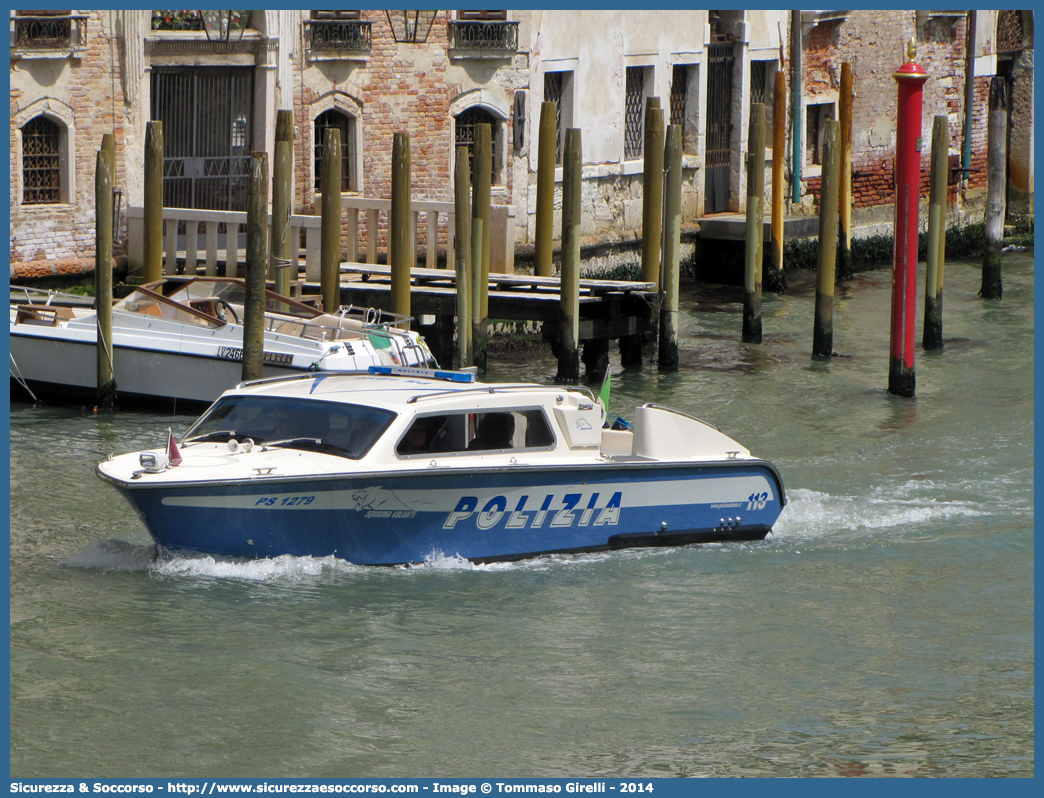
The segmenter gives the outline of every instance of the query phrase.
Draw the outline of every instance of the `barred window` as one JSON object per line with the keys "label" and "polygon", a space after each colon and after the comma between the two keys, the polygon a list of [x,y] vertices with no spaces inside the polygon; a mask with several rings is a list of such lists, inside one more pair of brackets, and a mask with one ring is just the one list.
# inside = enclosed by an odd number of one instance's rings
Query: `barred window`
{"label": "barred window", "polygon": [[493,156],[492,177],[493,184],[497,184],[496,155],[499,149],[500,127],[499,120],[487,111],[479,107],[471,107],[460,113],[455,119],[455,141],[457,147],[464,146],[468,148],[469,168],[474,175],[474,152],[477,135],[477,125],[481,123],[487,123],[491,125],[492,152]]}
{"label": "barred window", "polygon": [[23,204],[55,204],[61,202],[60,156],[61,142],[61,128],[57,123],[43,116],[39,116],[28,122],[22,129],[22,156]]}
{"label": "barred window", "polygon": [[556,131],[555,135],[556,141],[555,164],[562,164],[562,158],[562,76],[562,72],[546,72],[544,83],[544,102],[556,102]]}
{"label": "barred window", "polygon": [[759,103],[766,105],[766,125],[771,129],[774,106],[774,93],[776,65],[777,61],[751,61],[751,80],[750,100],[751,104]]}
{"label": "barred window", "polygon": [[670,99],[670,125],[684,125],[686,100],[688,86],[688,65],[678,64],[673,66]]}
{"label": "barred window", "polygon": [[319,192],[321,185],[323,150],[323,144],[326,130],[331,128],[340,130],[342,158],[341,167],[341,192],[358,191],[355,170],[355,138],[354,134],[355,120],[350,116],[338,110],[333,109],[324,112],[317,117],[315,123],[314,156],[314,189]]}
{"label": "barred window", "polygon": [[637,159],[643,157],[644,125],[644,114],[643,103],[644,99],[645,67],[626,67],[625,123],[625,143],[624,155],[625,159]]}

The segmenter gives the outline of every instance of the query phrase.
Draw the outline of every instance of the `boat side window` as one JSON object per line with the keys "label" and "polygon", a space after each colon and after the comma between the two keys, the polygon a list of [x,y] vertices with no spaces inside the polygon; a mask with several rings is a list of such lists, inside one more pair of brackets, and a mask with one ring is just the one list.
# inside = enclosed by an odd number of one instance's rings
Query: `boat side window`
{"label": "boat side window", "polygon": [[499,410],[484,413],[466,412],[418,417],[398,442],[396,452],[401,456],[488,451],[504,451],[547,448],[553,446],[554,439],[544,411],[539,408]]}
{"label": "boat side window", "polygon": [[285,445],[295,448],[306,447],[355,459],[365,455],[395,417],[395,413],[378,408],[332,402],[263,396],[232,396],[219,399],[186,434],[184,443],[251,439],[258,444]]}
{"label": "boat side window", "polygon": [[447,415],[438,416],[426,416],[417,418],[409,428],[396,447],[397,454],[403,455],[427,454],[452,450],[453,428],[452,417]]}

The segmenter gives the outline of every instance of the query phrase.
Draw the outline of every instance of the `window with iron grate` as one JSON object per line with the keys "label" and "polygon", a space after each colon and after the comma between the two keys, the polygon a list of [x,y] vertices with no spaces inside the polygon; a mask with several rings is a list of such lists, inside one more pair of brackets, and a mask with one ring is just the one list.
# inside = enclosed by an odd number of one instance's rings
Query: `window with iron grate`
{"label": "window with iron grate", "polygon": [[774,104],[774,93],[776,66],[777,62],[772,60],[764,61],[751,61],[751,104],[759,103],[766,105],[766,124],[771,132]]}
{"label": "window with iron grate", "polygon": [[627,67],[626,74],[624,133],[624,157],[628,160],[637,159],[643,157],[644,125],[644,112],[643,105],[646,67]]}
{"label": "window with iron grate", "polygon": [[688,88],[688,65],[678,64],[673,66],[670,99],[670,125],[684,125],[686,100]]}
{"label": "window with iron grate", "polygon": [[457,115],[455,119],[455,138],[456,146],[463,146],[468,148],[469,166],[470,171],[474,176],[474,153],[476,137],[477,125],[481,123],[487,123],[491,125],[492,153],[493,157],[492,172],[492,180],[495,185],[499,182],[496,166],[501,137],[500,126],[500,120],[481,107],[471,107]]}
{"label": "window with iron grate", "polygon": [[562,164],[562,139],[563,135],[562,114],[562,72],[546,72],[544,80],[544,102],[556,102],[556,141],[555,164]]}
{"label": "window with iron grate", "polygon": [[696,155],[699,147],[699,133],[698,116],[699,112],[698,93],[699,83],[698,74],[699,66],[692,64],[675,64],[672,71],[672,79],[670,93],[670,124],[680,126],[682,130],[682,140],[683,152],[687,155]]}
{"label": "window with iron grate", "polygon": [[342,155],[341,172],[341,192],[358,191],[355,170],[355,121],[351,116],[335,109],[323,112],[315,120],[314,158],[314,188],[318,191],[321,187],[322,165],[325,131],[332,128],[340,130]]}
{"label": "window with iron grate", "polygon": [[23,184],[22,199],[23,204],[56,204],[61,202],[61,127],[55,122],[43,116],[39,116],[29,121],[22,129],[22,180]]}

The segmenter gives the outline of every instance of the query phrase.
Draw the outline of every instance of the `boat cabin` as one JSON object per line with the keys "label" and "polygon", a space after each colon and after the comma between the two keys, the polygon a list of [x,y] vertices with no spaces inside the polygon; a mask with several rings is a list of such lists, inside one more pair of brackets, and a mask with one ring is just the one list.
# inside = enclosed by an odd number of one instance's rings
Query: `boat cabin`
{"label": "boat cabin", "polygon": [[606,411],[587,388],[522,384],[480,384],[389,374],[351,374],[320,373],[246,383],[222,396],[183,437],[183,445],[234,440],[251,448],[293,448],[373,463],[399,463],[407,468],[449,464],[461,458],[490,457],[516,465],[554,460],[675,460],[747,458],[750,453],[714,427],[684,413],[650,403],[635,409],[634,431],[605,428]]}

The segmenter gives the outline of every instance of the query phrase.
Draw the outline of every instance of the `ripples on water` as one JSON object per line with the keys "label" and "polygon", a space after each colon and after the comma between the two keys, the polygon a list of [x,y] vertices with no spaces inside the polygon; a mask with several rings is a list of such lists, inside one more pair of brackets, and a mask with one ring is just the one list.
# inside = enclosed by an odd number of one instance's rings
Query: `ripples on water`
{"label": "ripples on water", "polygon": [[[239,561],[158,551],[127,505],[93,476],[93,464],[109,453],[159,446],[168,425],[182,431],[191,419],[129,412],[101,419],[74,409],[15,407],[11,425],[11,766],[13,775],[226,776],[764,776],[1033,775],[1033,466],[1032,261],[1024,259],[1006,272],[1003,309],[977,301],[973,270],[947,265],[947,352],[918,359],[918,400],[909,403],[887,397],[886,275],[861,275],[845,289],[836,312],[835,348],[848,357],[812,364],[807,290],[765,299],[767,340],[761,347],[739,345],[737,308],[711,313],[694,297],[683,317],[682,372],[664,376],[652,369],[614,374],[613,408],[617,413],[649,399],[707,418],[780,467],[790,502],[766,542],[617,551],[476,566],[445,551],[409,568],[364,568],[327,557]],[[541,355],[496,364],[495,380],[550,379],[555,363]]]}

